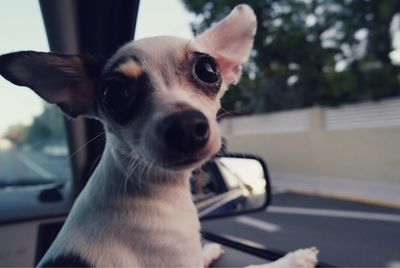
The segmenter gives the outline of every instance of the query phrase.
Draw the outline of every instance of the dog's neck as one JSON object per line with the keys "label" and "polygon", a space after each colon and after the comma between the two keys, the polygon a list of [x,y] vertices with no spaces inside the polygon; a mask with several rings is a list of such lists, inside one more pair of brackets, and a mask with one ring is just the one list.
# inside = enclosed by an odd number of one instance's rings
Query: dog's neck
{"label": "dog's neck", "polygon": [[[107,262],[114,255],[120,255],[117,266],[162,266],[166,260],[174,266],[202,266],[202,258],[200,240],[200,225],[195,207],[193,203],[189,187],[190,170],[166,173],[157,172],[153,169],[146,170],[134,169],[130,176],[126,178],[126,171],[132,159],[129,159],[107,141],[106,146],[99,164],[75,203],[70,215],[52,248],[47,254],[51,257],[58,252],[69,251],[88,252],[92,254],[90,259],[100,260],[94,264],[101,266],[109,266],[116,264]],[[158,258],[152,258],[152,251],[145,250],[149,248],[159,248]],[[99,249],[96,245],[102,245],[105,240],[110,246],[107,250]],[[67,234],[81,234],[76,240],[66,239]],[[125,254],[120,253],[122,247],[128,244],[129,251]],[[172,246],[171,241],[175,241],[178,237],[180,242]],[[139,178],[143,182],[140,184],[136,183]],[[124,184],[128,179],[128,184]]]}
{"label": "dog's neck", "polygon": [[107,141],[102,157],[96,169],[90,179],[86,188],[91,188],[90,193],[87,189],[85,192],[92,197],[103,201],[105,197],[110,201],[110,199],[120,200],[124,199],[147,198],[165,199],[167,202],[172,197],[176,198],[178,193],[185,193],[186,197],[190,196],[190,185],[189,181],[192,170],[176,171],[171,171],[148,165],[144,165],[141,158],[134,154],[128,155],[111,144],[111,142]]}

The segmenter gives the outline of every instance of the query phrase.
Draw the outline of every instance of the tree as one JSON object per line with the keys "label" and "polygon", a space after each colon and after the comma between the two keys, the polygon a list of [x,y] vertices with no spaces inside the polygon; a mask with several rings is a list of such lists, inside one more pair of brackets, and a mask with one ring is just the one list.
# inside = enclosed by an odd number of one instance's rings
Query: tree
{"label": "tree", "polygon": [[[229,91],[223,101],[225,109],[239,110],[247,112],[258,112],[306,107],[314,105],[336,105],[370,99],[379,99],[385,97],[400,95],[398,79],[399,67],[392,64],[389,54],[392,50],[392,41],[389,31],[394,15],[400,11],[400,1],[394,0],[377,1],[366,0],[250,0],[245,2],[253,7],[258,20],[258,30],[255,38],[254,49],[250,64],[246,65],[243,80]],[[199,16],[200,21],[192,24],[192,28],[195,33],[200,32],[229,13],[232,8],[244,1],[236,0],[210,1],[206,0],[183,0],[187,9]]]}
{"label": "tree", "polygon": [[44,104],[44,111],[39,115],[34,118],[31,126],[29,127],[27,137],[27,142],[31,144],[34,148],[39,149],[50,142],[60,143],[64,143],[66,139],[65,132],[64,124],[64,120],[63,116],[58,107],[48,104]]}
{"label": "tree", "polygon": [[33,118],[33,121],[31,125],[27,125],[17,124],[10,126],[7,130],[4,136],[18,146],[28,144],[34,149],[38,150],[47,144],[52,143],[66,143],[66,138],[64,124],[64,118],[62,114],[57,106],[48,104],[44,104],[44,111],[39,115]]}
{"label": "tree", "polygon": [[9,140],[14,144],[17,146],[20,146],[26,143],[27,137],[27,127],[21,124],[16,124],[11,126],[9,126],[4,135],[5,138]]}

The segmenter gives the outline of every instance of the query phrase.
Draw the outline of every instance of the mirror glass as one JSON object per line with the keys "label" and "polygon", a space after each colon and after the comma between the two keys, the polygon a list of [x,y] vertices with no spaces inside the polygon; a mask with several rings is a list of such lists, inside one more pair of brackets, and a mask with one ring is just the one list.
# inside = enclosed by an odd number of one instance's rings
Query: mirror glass
{"label": "mirror glass", "polygon": [[198,209],[200,218],[215,216],[220,216],[228,214],[243,212],[258,209],[265,205],[267,198],[267,174],[259,160],[251,158],[223,156],[214,158],[208,162],[200,169],[194,171],[191,180],[191,186],[194,201]]}

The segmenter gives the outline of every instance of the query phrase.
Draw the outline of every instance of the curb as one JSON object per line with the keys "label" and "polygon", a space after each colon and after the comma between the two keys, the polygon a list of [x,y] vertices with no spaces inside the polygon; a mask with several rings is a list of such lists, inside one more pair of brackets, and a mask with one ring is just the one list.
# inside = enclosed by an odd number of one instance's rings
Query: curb
{"label": "curb", "polygon": [[328,193],[321,192],[316,190],[295,189],[291,189],[287,191],[305,195],[317,196],[321,197],[337,199],[339,200],[355,202],[365,204],[379,206],[381,206],[389,208],[400,209],[400,202],[388,201],[380,200],[371,198],[363,197],[352,197],[338,194]]}

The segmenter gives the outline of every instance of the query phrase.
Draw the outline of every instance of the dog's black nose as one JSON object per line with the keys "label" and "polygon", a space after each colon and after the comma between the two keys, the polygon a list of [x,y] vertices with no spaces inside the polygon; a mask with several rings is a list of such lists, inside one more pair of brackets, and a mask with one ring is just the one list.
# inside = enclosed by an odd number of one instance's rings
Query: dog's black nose
{"label": "dog's black nose", "polygon": [[185,153],[194,152],[202,148],[207,143],[209,136],[209,127],[207,119],[201,112],[195,111],[186,111],[169,115],[160,122],[159,129],[163,138],[166,147],[171,150],[177,153]]}

